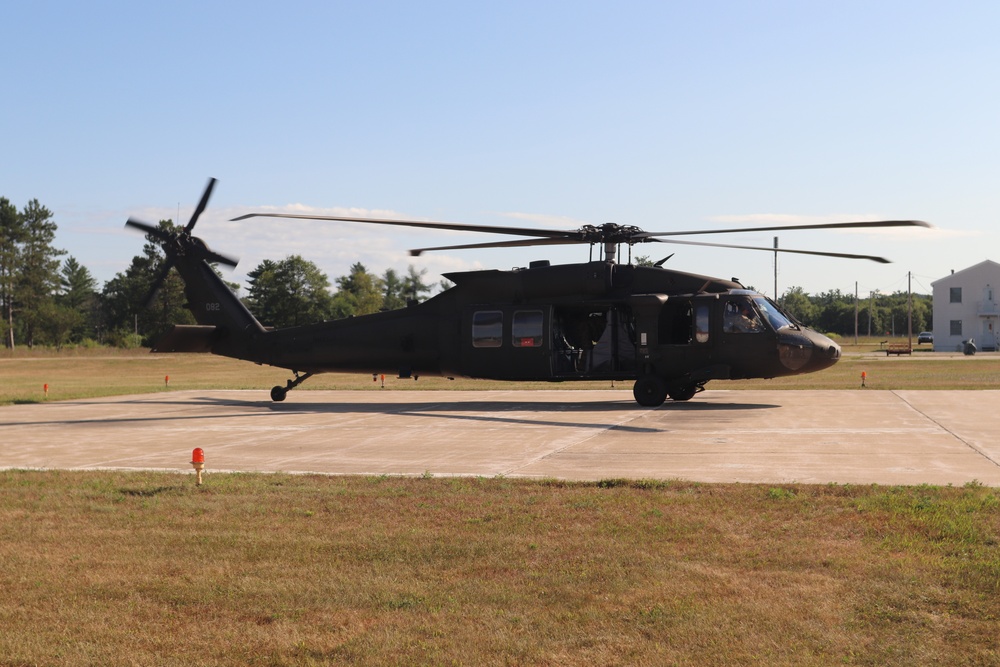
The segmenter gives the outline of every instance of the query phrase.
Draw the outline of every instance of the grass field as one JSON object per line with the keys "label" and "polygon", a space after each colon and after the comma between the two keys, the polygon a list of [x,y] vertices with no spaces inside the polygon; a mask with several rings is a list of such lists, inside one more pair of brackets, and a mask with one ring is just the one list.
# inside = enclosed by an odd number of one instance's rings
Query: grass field
{"label": "grass field", "polygon": [[[31,665],[914,665],[1000,665],[1000,491],[974,484],[961,488],[702,484],[674,481],[610,480],[592,484],[504,479],[363,477],[215,474],[200,488],[188,474],[0,470],[0,667]],[[284,371],[203,355],[156,355],[102,351],[51,353],[35,350],[0,357],[0,404],[185,389],[267,388],[288,378]],[[711,383],[709,387],[854,389],[863,369],[872,388],[971,389],[1000,386],[1000,356],[957,357],[919,352],[910,357],[885,358],[868,342],[827,372],[779,380]],[[386,390],[497,388],[497,383],[423,378],[417,382],[386,378]],[[313,378],[300,389],[379,389],[370,376],[334,374]],[[608,385],[567,382],[561,388]]]}
{"label": "grass field", "polygon": [[[0,405],[186,389],[267,389],[292,377],[288,371],[210,355],[154,355],[144,351],[84,350],[59,353],[21,348],[12,354],[8,351],[0,353]],[[862,372],[866,373],[866,386],[877,389],[973,389],[1000,386],[1000,353],[983,353],[968,357],[952,354],[941,354],[917,349],[912,356],[890,357],[878,352],[878,340],[862,340],[861,345],[845,344],[843,359],[832,368],[818,373],[768,380],[709,382],[708,388],[743,389],[854,389],[860,386]],[[565,389],[609,388],[606,382],[520,383],[423,377],[416,381],[386,376],[385,387],[392,390],[495,389],[499,387]],[[295,390],[347,389],[368,390],[380,389],[383,380],[373,382],[371,375],[332,373],[313,377]],[[631,392],[631,382],[619,382],[615,386]]]}
{"label": "grass field", "polygon": [[712,485],[608,480],[594,485],[500,479],[213,475],[210,484],[196,488],[189,476],[147,473],[2,471],[0,480],[0,665],[930,665],[1000,665],[996,632],[1000,624],[1000,495],[987,488]]}

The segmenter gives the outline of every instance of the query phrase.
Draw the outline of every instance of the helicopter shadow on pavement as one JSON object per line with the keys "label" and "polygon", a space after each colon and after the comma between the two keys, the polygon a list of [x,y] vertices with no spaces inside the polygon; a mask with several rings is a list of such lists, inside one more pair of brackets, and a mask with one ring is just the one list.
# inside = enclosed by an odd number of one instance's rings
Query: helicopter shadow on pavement
{"label": "helicopter shadow on pavement", "polygon": [[[780,408],[774,404],[725,402],[668,402],[657,408],[642,408],[627,400],[562,402],[500,399],[463,401],[452,400],[438,401],[382,402],[361,401],[320,403],[314,402],[276,402],[214,396],[199,396],[183,399],[171,397],[154,398],[144,397],[117,401],[114,405],[156,408],[179,408],[195,406],[214,406],[227,411],[195,414],[162,414],[152,413],[81,418],[49,413],[52,408],[81,403],[76,401],[48,404],[36,420],[0,423],[0,427],[60,425],[82,426],[106,424],[132,424],[241,419],[264,415],[286,416],[305,415],[393,415],[480,422],[579,428],[611,429],[641,433],[663,432],[662,428],[633,426],[627,422],[651,413],[688,412],[719,413]],[[562,421],[543,417],[561,414],[576,415],[574,420]],[[629,418],[624,421],[601,419],[601,415],[612,414]]]}
{"label": "helicopter shadow on pavement", "polygon": [[[770,404],[742,403],[666,403],[658,408],[640,408],[631,401],[606,401],[555,403],[550,401],[499,400],[475,401],[455,401],[396,403],[371,403],[367,402],[290,404],[286,403],[266,403],[262,405],[275,413],[296,414],[371,414],[396,415],[488,423],[500,423],[556,427],[605,429],[639,433],[654,433],[665,432],[662,428],[631,425],[627,422],[654,412],[688,411],[709,412],[773,409],[781,406]],[[591,415],[595,421],[564,421],[542,418],[554,414]],[[601,420],[600,415],[610,413],[626,416],[627,420]],[[536,418],[524,413],[538,413]]]}
{"label": "helicopter shadow on pavement", "polygon": [[395,414],[417,412],[443,412],[447,411],[470,412],[479,414],[502,411],[514,412],[563,413],[595,413],[631,411],[638,415],[653,411],[715,411],[776,409],[782,407],[777,404],[696,401],[684,402],[668,401],[656,408],[639,407],[632,400],[563,402],[492,399],[481,401],[427,401],[399,403],[347,402],[325,403],[294,403],[252,402],[275,412],[330,413]]}

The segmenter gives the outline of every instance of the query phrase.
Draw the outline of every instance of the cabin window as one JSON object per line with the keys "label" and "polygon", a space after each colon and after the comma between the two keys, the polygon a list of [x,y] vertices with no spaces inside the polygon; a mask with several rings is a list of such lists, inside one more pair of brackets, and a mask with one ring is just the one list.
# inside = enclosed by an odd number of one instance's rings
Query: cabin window
{"label": "cabin window", "polygon": [[514,347],[538,347],[542,346],[543,322],[542,311],[538,310],[530,311],[514,311],[512,325],[512,339]]}
{"label": "cabin window", "polygon": [[482,348],[493,348],[500,347],[502,343],[503,321],[503,315],[501,311],[478,311],[473,313],[472,333],[473,347]]}
{"label": "cabin window", "polygon": [[702,303],[695,306],[695,340],[699,343],[707,343],[709,339],[710,313],[708,304]]}
{"label": "cabin window", "polygon": [[659,314],[657,338],[660,344],[686,345],[692,343],[692,309],[690,300],[671,298],[663,306]]}

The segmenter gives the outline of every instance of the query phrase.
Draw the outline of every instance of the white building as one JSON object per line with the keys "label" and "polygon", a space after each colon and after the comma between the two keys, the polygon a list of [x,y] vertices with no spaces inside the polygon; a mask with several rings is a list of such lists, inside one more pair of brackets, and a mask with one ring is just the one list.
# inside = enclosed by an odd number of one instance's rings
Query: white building
{"label": "white building", "polygon": [[960,349],[963,341],[973,338],[979,350],[997,350],[1000,331],[1000,308],[996,300],[996,288],[1000,288],[1000,264],[987,260],[933,282],[933,330],[935,351],[955,351]]}

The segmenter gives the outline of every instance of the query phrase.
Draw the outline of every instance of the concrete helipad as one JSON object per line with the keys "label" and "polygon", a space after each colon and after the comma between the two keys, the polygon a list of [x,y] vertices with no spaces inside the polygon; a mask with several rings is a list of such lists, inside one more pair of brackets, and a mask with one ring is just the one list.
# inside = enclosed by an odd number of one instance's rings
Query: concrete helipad
{"label": "concrete helipad", "polygon": [[622,477],[699,480],[704,482],[939,484],[981,483],[1000,487],[1000,391],[774,391],[708,390],[687,403],[668,403],[654,410],[636,406],[629,390],[557,391],[295,391],[285,403],[271,403],[265,391],[195,391],[0,407],[0,468],[145,469],[189,471],[192,448],[203,447],[209,471],[274,471],[343,474],[412,474],[545,477],[586,480]]}

